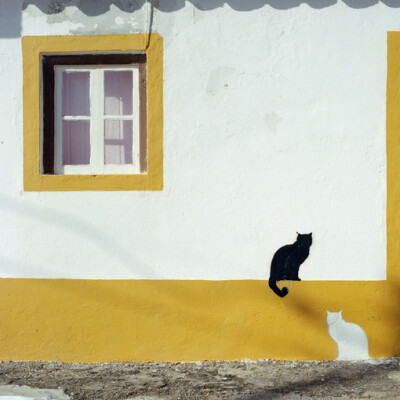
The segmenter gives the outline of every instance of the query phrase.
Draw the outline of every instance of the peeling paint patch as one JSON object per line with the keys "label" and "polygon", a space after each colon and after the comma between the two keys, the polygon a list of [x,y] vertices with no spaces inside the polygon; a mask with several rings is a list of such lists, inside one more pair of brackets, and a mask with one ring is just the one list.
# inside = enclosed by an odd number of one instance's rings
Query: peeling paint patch
{"label": "peeling paint patch", "polygon": [[124,21],[122,17],[119,16],[114,19],[116,20],[114,20],[117,25],[123,25],[124,23]]}

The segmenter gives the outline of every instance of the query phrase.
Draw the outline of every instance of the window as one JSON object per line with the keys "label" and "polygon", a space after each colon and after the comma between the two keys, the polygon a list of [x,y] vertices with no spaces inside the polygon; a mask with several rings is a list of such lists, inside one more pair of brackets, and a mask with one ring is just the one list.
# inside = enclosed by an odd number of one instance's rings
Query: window
{"label": "window", "polygon": [[162,41],[158,34],[152,34],[147,47],[146,35],[116,35],[48,37],[23,37],[24,75],[24,189],[30,190],[161,190],[163,185],[162,166]]}
{"label": "window", "polygon": [[133,174],[146,173],[146,54],[119,55],[61,56],[42,56],[43,85],[43,116],[44,128],[43,132],[42,173],[74,175],[78,174]]}

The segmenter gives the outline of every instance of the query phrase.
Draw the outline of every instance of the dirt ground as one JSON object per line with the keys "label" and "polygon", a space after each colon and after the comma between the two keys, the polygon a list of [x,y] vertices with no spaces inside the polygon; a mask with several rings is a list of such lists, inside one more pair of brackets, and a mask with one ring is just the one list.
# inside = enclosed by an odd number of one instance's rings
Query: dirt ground
{"label": "dirt ground", "polygon": [[0,362],[0,385],[26,385],[33,388],[62,389],[73,400],[116,399],[120,400],[131,399],[200,399],[204,400],[221,399],[250,400],[273,399],[400,399],[400,358],[392,358],[373,363],[361,362],[291,362],[266,360],[254,361],[187,363],[135,363],[71,364],[55,362]]}

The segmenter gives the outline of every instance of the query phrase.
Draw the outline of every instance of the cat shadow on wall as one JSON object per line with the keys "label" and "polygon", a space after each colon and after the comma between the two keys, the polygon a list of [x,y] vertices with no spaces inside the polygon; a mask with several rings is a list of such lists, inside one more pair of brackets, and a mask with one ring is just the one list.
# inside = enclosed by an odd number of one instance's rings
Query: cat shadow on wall
{"label": "cat shadow on wall", "polygon": [[368,349],[368,339],[363,329],[359,325],[345,321],[342,316],[342,311],[338,312],[331,312],[327,311],[328,332],[332,339],[337,343],[338,349],[338,356],[335,360],[371,360]]}
{"label": "cat shadow on wall", "polygon": [[285,297],[289,291],[287,287],[279,288],[276,283],[281,280],[288,281],[300,281],[299,272],[300,265],[308,258],[311,244],[312,244],[312,233],[304,234],[297,233],[297,240],[292,244],[284,246],[277,250],[273,257],[271,264],[269,283],[270,288],[280,297]]}

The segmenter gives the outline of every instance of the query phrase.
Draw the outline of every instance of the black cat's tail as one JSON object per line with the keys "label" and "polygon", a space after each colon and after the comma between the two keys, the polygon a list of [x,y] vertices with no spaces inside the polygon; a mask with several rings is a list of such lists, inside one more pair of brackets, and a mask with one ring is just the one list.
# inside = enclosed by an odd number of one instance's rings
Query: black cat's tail
{"label": "black cat's tail", "polygon": [[275,280],[271,277],[269,280],[269,285],[272,290],[279,296],[281,297],[285,297],[288,293],[289,291],[287,287],[283,287],[282,289],[279,289],[276,284],[276,280]]}

